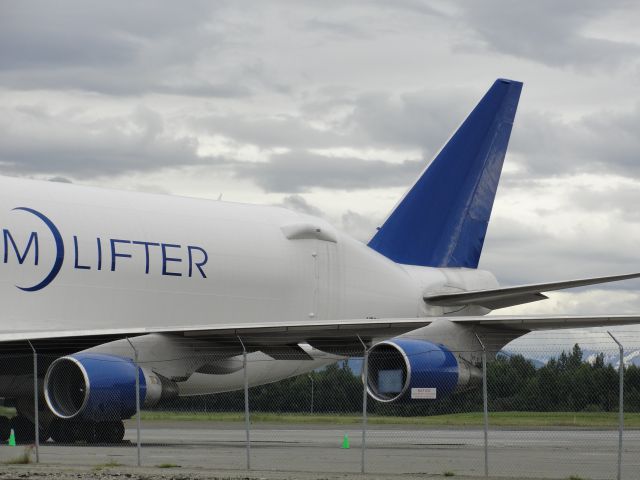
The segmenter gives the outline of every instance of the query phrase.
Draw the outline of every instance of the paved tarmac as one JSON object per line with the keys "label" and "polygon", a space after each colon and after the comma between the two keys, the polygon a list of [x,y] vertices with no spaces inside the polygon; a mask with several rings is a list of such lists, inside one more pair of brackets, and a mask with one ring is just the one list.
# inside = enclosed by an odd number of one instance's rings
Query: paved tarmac
{"label": "paved tarmac", "polygon": [[[489,434],[489,468],[491,475],[524,478],[567,478],[572,475],[595,479],[615,479],[618,441],[617,431],[556,429],[550,430],[528,430],[492,429]],[[452,472],[459,475],[481,475],[484,471],[483,431],[476,429],[434,429],[380,426],[370,426],[367,432],[365,462],[367,472],[379,474],[408,474]],[[251,468],[264,471],[360,473],[362,430],[357,426],[268,425],[258,424],[251,427]],[[239,423],[183,422],[143,422],[141,464],[148,466],[175,464],[183,467],[222,470],[246,470],[246,449],[244,425]],[[41,447],[41,462],[71,465],[95,465],[111,463],[134,466],[137,461],[136,432],[130,423],[125,436],[129,443],[117,446],[58,445],[49,443]],[[640,470],[640,430],[624,432],[623,478],[637,478]],[[0,447],[0,462],[20,453],[23,447]],[[341,448],[346,433],[351,448]]]}

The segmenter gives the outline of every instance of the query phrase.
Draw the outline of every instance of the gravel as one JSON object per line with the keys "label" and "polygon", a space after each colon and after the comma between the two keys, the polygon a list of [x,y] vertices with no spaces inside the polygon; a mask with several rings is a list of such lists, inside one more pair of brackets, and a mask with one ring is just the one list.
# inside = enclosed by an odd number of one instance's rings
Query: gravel
{"label": "gravel", "polygon": [[523,480],[515,477],[493,477],[457,476],[445,477],[441,475],[434,475],[422,474],[418,475],[332,474],[324,474],[300,472],[219,471],[221,472],[194,470],[188,470],[180,468],[163,469],[159,468],[103,467],[72,467],[40,464],[38,465],[13,465],[0,467],[0,480],[34,479],[39,480],[74,480],[78,479],[97,480],[265,480],[381,480],[386,479],[409,480],[440,479],[447,478],[465,480]]}

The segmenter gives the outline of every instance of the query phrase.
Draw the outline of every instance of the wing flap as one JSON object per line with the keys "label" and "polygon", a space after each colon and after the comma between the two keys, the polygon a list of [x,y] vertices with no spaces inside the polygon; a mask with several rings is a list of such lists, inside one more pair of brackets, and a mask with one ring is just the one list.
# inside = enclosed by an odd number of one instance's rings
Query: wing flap
{"label": "wing flap", "polygon": [[467,317],[447,318],[452,322],[460,324],[479,325],[483,326],[532,331],[595,327],[606,327],[636,324],[640,324],[640,315],[606,315],[584,316],[558,315],[526,316],[489,315],[481,317]]}
{"label": "wing flap", "polygon": [[442,306],[463,306],[472,305],[481,306],[492,310],[542,300],[548,298],[542,292],[552,291],[624,280],[640,277],[640,272],[622,275],[599,277],[547,283],[542,283],[482,290],[430,295],[423,298],[429,305]]}

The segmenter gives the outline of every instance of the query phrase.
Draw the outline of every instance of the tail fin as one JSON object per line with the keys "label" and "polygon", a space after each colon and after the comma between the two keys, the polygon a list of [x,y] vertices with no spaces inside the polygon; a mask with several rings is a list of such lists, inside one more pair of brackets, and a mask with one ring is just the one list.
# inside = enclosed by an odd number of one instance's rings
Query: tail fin
{"label": "tail fin", "polygon": [[477,268],[494,200],[522,86],[521,82],[498,79],[489,90],[390,215],[368,244],[373,249],[397,263],[426,266]]}

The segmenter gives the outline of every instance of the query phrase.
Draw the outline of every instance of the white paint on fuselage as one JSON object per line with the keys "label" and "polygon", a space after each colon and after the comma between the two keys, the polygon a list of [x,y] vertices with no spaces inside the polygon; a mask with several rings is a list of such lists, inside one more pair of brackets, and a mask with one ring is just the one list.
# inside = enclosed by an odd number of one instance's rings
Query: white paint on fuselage
{"label": "white paint on fuselage", "polygon": [[[2,331],[142,326],[182,326],[279,321],[301,321],[308,318],[325,319],[415,317],[462,313],[425,305],[422,296],[428,293],[496,287],[495,278],[487,272],[464,269],[442,269],[399,265],[334,228],[324,220],[277,207],[260,206],[159,195],[107,190],[89,187],[0,177],[0,294],[3,301]],[[254,378],[285,378],[337,360],[313,351],[316,361],[273,360]],[[59,231],[64,244],[64,261],[57,276],[43,289],[31,292],[16,288],[35,285],[47,276],[56,261],[56,246],[51,228],[35,215],[15,207],[26,207],[44,214]],[[209,392],[227,376],[195,374],[181,388],[184,393]],[[282,228],[297,224],[316,227],[326,233],[316,238],[288,239]],[[26,250],[35,231],[39,258],[36,266],[34,243]],[[178,358],[172,370],[180,370]],[[100,346],[101,352],[112,347]]]}

